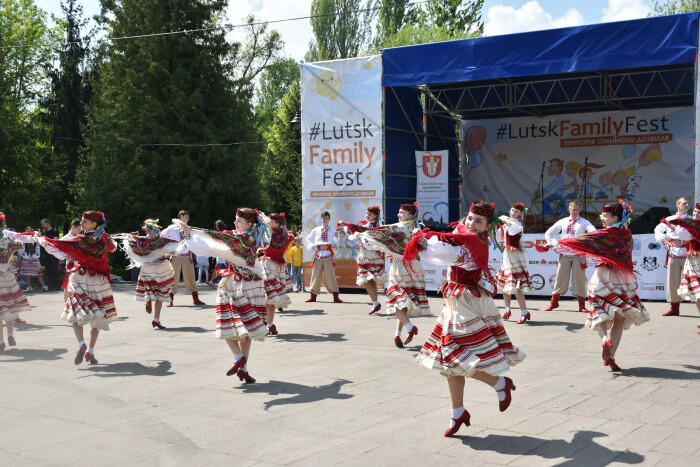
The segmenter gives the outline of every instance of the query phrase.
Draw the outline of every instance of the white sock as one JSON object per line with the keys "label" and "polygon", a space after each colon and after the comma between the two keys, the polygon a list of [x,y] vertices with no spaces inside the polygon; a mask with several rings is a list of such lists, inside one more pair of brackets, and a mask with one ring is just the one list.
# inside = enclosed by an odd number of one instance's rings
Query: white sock
{"label": "white sock", "polygon": [[522,309],[521,312],[521,319],[525,318],[529,313],[527,309]]}
{"label": "white sock", "polygon": [[506,312],[510,312],[511,311],[511,307],[509,306],[505,306],[505,310]]}
{"label": "white sock", "polygon": [[247,363],[243,366],[242,370],[246,372],[248,371],[247,368]]}
{"label": "white sock", "polygon": [[496,389],[499,400],[499,401],[503,401],[505,398],[505,394],[504,390],[506,386],[505,379],[504,377],[500,376],[497,383],[493,387],[495,391]]}
{"label": "white sock", "polygon": [[374,302],[373,300],[373,306],[375,306],[379,305],[379,301],[375,300]]}
{"label": "white sock", "polygon": [[414,326],[410,321],[409,323],[405,325],[406,328],[408,332],[411,332],[413,330]]}
{"label": "white sock", "polygon": [[243,353],[237,353],[235,354],[234,355],[234,361],[236,362],[240,360],[244,355]]}
{"label": "white sock", "polygon": [[94,348],[88,348],[87,351],[87,353],[93,354],[94,356]]}
{"label": "white sock", "polygon": [[457,419],[463,415],[466,410],[463,406],[459,408],[453,408],[452,411],[451,419],[450,424],[450,428],[454,427],[456,423],[455,422],[454,420]]}
{"label": "white sock", "polygon": [[85,342],[84,341],[80,341],[78,345],[79,345],[79,348],[83,346],[84,344],[85,346]]}
{"label": "white sock", "polygon": [[395,336],[398,337],[402,336],[401,335],[401,331],[400,330],[396,330]]}
{"label": "white sock", "polygon": [[154,322],[159,323],[160,323],[160,320],[158,319],[153,319]]}

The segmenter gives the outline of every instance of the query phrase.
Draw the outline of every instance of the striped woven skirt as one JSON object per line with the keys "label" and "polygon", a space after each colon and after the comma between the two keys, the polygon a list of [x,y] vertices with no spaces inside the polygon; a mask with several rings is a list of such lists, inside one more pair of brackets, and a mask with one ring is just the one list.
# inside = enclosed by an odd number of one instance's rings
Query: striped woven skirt
{"label": "striped woven skirt", "polygon": [[421,350],[417,358],[420,364],[430,369],[437,369],[445,376],[470,376],[476,371],[483,371],[491,375],[497,375],[508,370],[509,366],[515,365],[524,360],[525,354],[511,342],[503,326],[499,312],[492,298],[484,292],[477,289],[474,294],[468,290],[455,297],[448,297],[436,325]]}
{"label": "striped woven skirt", "polygon": [[628,329],[633,324],[640,325],[650,320],[650,316],[641,302],[635,290],[635,283],[634,276],[614,271],[604,265],[596,268],[588,286],[588,294],[589,302],[592,308],[587,317],[586,326],[593,329],[602,322],[609,330],[612,326],[615,314],[620,313],[624,318],[624,329]]}
{"label": "striped woven skirt", "polygon": [[357,263],[358,269],[357,274],[356,285],[361,286],[371,281],[375,281],[378,286],[383,285],[387,280],[387,276],[385,266],[385,256],[380,252],[361,247],[357,257]]}
{"label": "striped woven skirt", "polygon": [[174,272],[171,262],[166,260],[145,264],[141,267],[137,283],[135,298],[138,301],[152,301],[171,302],[170,295],[174,281]]}
{"label": "striped woven skirt", "polygon": [[22,258],[20,269],[20,275],[28,277],[39,277],[39,271],[40,263],[39,259],[35,258]]}
{"label": "striped woven skirt", "polygon": [[286,308],[292,303],[287,293],[287,289],[291,287],[291,282],[286,264],[280,264],[269,258],[263,258],[261,262],[263,267],[264,286],[267,297],[267,304],[273,305],[277,308]]}
{"label": "striped woven skirt", "polygon": [[67,300],[61,318],[71,324],[76,323],[81,326],[89,324],[93,328],[101,330],[109,330],[109,324],[117,319],[117,313],[108,276],[97,274],[91,275],[82,268],[70,273],[67,289]]}
{"label": "striped woven skirt", "polygon": [[13,273],[9,271],[0,272],[0,321],[12,320],[18,318],[18,313],[30,310],[30,306],[25,296],[19,286]]}
{"label": "striped woven skirt", "polygon": [[518,250],[511,251],[506,248],[503,255],[503,262],[497,276],[497,289],[505,294],[514,294],[518,291],[524,294],[535,292],[529,275],[525,256],[523,252]]}
{"label": "striped woven skirt", "polygon": [[431,315],[425,289],[425,281],[421,263],[418,259],[410,262],[410,264],[413,270],[408,270],[400,259],[394,258],[390,269],[388,282],[386,292],[386,315],[393,315],[398,310],[406,308],[408,316]]}
{"label": "striped woven skirt", "polygon": [[700,272],[700,255],[689,255],[685,262],[683,270],[681,283],[678,292],[682,299],[693,301],[700,299],[700,280],[698,276]]}
{"label": "striped woven skirt", "polygon": [[216,327],[216,338],[240,340],[247,337],[263,341],[268,330],[265,324],[266,314],[266,294],[262,280],[235,280],[233,276],[226,276],[220,282],[217,290],[216,309],[217,322]]}

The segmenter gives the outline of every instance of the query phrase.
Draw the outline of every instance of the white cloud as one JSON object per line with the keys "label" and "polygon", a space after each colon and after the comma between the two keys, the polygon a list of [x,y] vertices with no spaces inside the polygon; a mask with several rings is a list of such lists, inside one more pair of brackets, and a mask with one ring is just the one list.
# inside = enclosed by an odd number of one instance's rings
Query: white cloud
{"label": "white cloud", "polygon": [[603,9],[603,15],[601,19],[604,22],[609,22],[636,19],[645,17],[650,13],[651,9],[647,6],[643,0],[608,0],[608,7]]}
{"label": "white cloud", "polygon": [[[311,0],[229,0],[227,11],[228,22],[232,24],[243,24],[248,14],[253,13],[260,19],[270,21],[283,19],[309,16],[310,12]],[[309,41],[313,38],[313,34],[309,18],[295,21],[287,21],[270,24],[268,28],[277,30],[286,44],[282,55],[291,57],[298,61],[302,59],[308,48]],[[236,28],[230,36],[235,40],[243,40],[245,32],[243,28]]]}
{"label": "white cloud", "polygon": [[517,9],[511,6],[496,5],[488,9],[487,18],[484,28],[485,35],[489,36],[522,32],[582,25],[585,21],[581,13],[577,10],[573,8],[568,10],[563,16],[555,19],[541,7],[538,1],[534,0],[526,3]]}

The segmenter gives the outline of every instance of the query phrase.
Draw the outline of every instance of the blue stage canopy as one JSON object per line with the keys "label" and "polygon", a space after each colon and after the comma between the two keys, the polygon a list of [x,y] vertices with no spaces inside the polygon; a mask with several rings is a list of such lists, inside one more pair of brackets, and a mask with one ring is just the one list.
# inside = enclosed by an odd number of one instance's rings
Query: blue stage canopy
{"label": "blue stage canopy", "polygon": [[694,62],[698,40],[698,12],[593,25],[444,42],[385,49],[383,53],[383,85],[387,87],[458,82],[612,69],[652,67]]}

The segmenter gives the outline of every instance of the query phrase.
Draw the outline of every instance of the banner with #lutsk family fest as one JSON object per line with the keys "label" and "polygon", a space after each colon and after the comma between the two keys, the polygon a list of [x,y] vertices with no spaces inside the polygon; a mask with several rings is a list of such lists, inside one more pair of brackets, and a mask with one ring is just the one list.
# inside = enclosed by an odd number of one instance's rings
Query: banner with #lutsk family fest
{"label": "banner with #lutsk family fest", "polygon": [[[301,64],[302,174],[302,200],[303,236],[307,237],[311,230],[321,224],[321,212],[330,212],[332,227],[340,220],[355,223],[365,219],[367,206],[382,205],[383,193],[382,114],[381,55],[354,59]],[[355,286],[357,243],[341,235],[334,249],[339,286]],[[313,251],[304,247],[304,263],[312,262]],[[308,266],[304,273],[311,274]]]}

